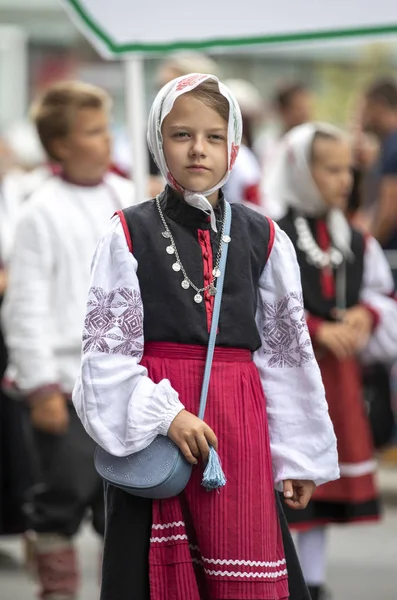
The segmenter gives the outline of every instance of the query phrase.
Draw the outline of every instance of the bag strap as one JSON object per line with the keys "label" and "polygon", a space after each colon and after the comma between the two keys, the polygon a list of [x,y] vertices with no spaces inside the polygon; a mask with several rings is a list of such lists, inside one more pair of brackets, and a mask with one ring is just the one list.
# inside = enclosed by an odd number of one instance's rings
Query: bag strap
{"label": "bag strap", "polygon": [[203,420],[205,412],[212,366],[219,320],[221,305],[223,288],[227,259],[228,249],[230,238],[229,239],[231,225],[232,213],[230,204],[224,199],[225,220],[225,224],[223,236],[220,242],[222,245],[222,253],[219,268],[221,272],[220,276],[216,282],[216,292],[213,311],[211,327],[208,346],[206,361],[201,393],[198,417]]}

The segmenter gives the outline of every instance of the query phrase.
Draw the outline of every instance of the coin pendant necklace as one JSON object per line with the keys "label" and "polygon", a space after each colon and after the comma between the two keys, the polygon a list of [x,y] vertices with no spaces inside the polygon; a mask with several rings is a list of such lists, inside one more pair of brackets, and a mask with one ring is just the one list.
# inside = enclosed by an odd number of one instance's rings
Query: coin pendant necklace
{"label": "coin pendant necklace", "polygon": [[181,272],[183,278],[181,282],[181,287],[185,290],[193,289],[196,293],[193,300],[199,305],[203,300],[203,295],[207,290],[211,296],[215,296],[217,291],[216,284],[216,280],[220,277],[221,273],[219,266],[222,254],[222,242],[229,243],[231,240],[230,236],[224,234],[226,212],[224,209],[222,221],[219,244],[214,267],[212,273],[212,281],[206,286],[201,288],[195,285],[189,277],[180,258],[178,250],[175,241],[167,223],[160,204],[160,196],[157,196],[156,203],[160,218],[164,227],[164,231],[162,231],[162,235],[170,244],[166,247],[166,251],[169,255],[174,257],[175,261],[172,265],[172,269],[177,273]]}

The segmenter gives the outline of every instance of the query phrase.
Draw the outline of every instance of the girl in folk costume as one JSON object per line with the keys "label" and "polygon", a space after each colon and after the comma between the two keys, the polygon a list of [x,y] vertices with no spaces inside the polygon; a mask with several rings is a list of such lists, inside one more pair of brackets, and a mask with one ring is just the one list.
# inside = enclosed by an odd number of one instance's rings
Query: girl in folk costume
{"label": "girl in folk costume", "polygon": [[[84,426],[97,443],[113,455],[125,456],[147,447],[159,434],[170,437],[194,466],[192,477],[183,493],[171,499],[156,501],[136,497],[108,484],[106,488],[107,519],[101,600],[286,599],[307,598],[307,590],[299,584],[299,567],[285,562],[294,559],[291,540],[286,533],[283,543],[273,487],[277,485],[292,508],[305,507],[316,484],[338,478],[336,442],[327,410],[323,387],[304,318],[299,272],[292,244],[276,225],[240,204],[233,205],[225,283],[205,421],[199,420],[197,415],[212,313],[226,203],[221,191],[236,158],[241,138],[241,115],[236,100],[214,75],[191,74],[169,82],[158,94],[150,111],[148,137],[150,148],[168,185],[159,197],[116,214],[110,232],[99,243],[94,259],[84,335],[81,374],[74,389],[74,403]],[[228,483],[219,491],[207,492],[201,484],[203,463],[208,459],[209,447],[218,445]]]}
{"label": "girl in folk costume", "polygon": [[318,488],[310,505],[299,514],[287,508],[287,517],[292,525],[300,530],[298,550],[303,571],[314,598],[322,598],[325,573],[325,525],[332,522],[343,523],[378,519],[378,496],[374,481],[375,466],[369,425],[365,410],[358,356],[363,360],[385,361],[394,359],[397,352],[397,305],[391,297],[394,288],[391,273],[379,245],[373,238],[367,238],[350,227],[344,214],[352,183],[352,151],[346,136],[336,128],[323,124],[306,124],[292,130],[284,139],[284,146],[276,163],[271,184],[274,200],[280,199],[288,208],[288,212],[278,224],[288,234],[296,249],[301,272],[304,302],[309,329],[319,363],[337,439],[341,478]]}

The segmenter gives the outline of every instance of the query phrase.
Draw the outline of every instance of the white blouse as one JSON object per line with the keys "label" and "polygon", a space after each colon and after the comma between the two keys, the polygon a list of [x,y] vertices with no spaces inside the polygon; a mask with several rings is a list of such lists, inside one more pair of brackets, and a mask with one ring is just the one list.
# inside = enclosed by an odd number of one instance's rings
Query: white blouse
{"label": "white blouse", "polygon": [[[101,446],[114,455],[123,456],[140,451],[149,445],[158,434],[166,435],[173,419],[183,408],[177,393],[165,378],[156,385],[148,376],[147,371],[140,363],[144,347],[143,315],[136,260],[128,249],[121,223],[116,215],[109,233],[100,241],[93,260],[91,284],[83,343],[81,372],[74,389],[73,399],[77,412],[90,436]],[[276,226],[276,233],[273,249],[260,279],[257,315],[258,328],[262,335],[262,348],[254,354],[266,397],[275,485],[286,479],[310,479],[319,484],[338,478],[339,474],[336,440],[330,419],[319,369],[315,359],[304,315],[299,270],[294,249],[287,235]],[[121,289],[124,293],[117,299],[117,307],[124,303],[135,312],[141,330],[138,338],[136,328],[129,340],[127,328],[121,328],[117,310],[109,312],[106,332],[101,333],[95,322],[101,299],[110,293],[119,294]]]}

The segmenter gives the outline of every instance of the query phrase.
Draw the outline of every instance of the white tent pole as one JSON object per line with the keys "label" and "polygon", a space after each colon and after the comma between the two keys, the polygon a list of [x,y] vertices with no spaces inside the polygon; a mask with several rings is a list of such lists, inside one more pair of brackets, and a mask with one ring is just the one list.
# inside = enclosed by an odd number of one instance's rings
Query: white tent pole
{"label": "white tent pole", "polygon": [[126,112],[128,129],[131,143],[133,163],[132,174],[136,192],[136,202],[139,203],[146,199],[148,194],[147,188],[148,178],[148,151],[146,141],[146,135],[147,117],[145,107],[144,66],[144,60],[141,56],[137,55],[126,60],[125,67],[126,97]]}

